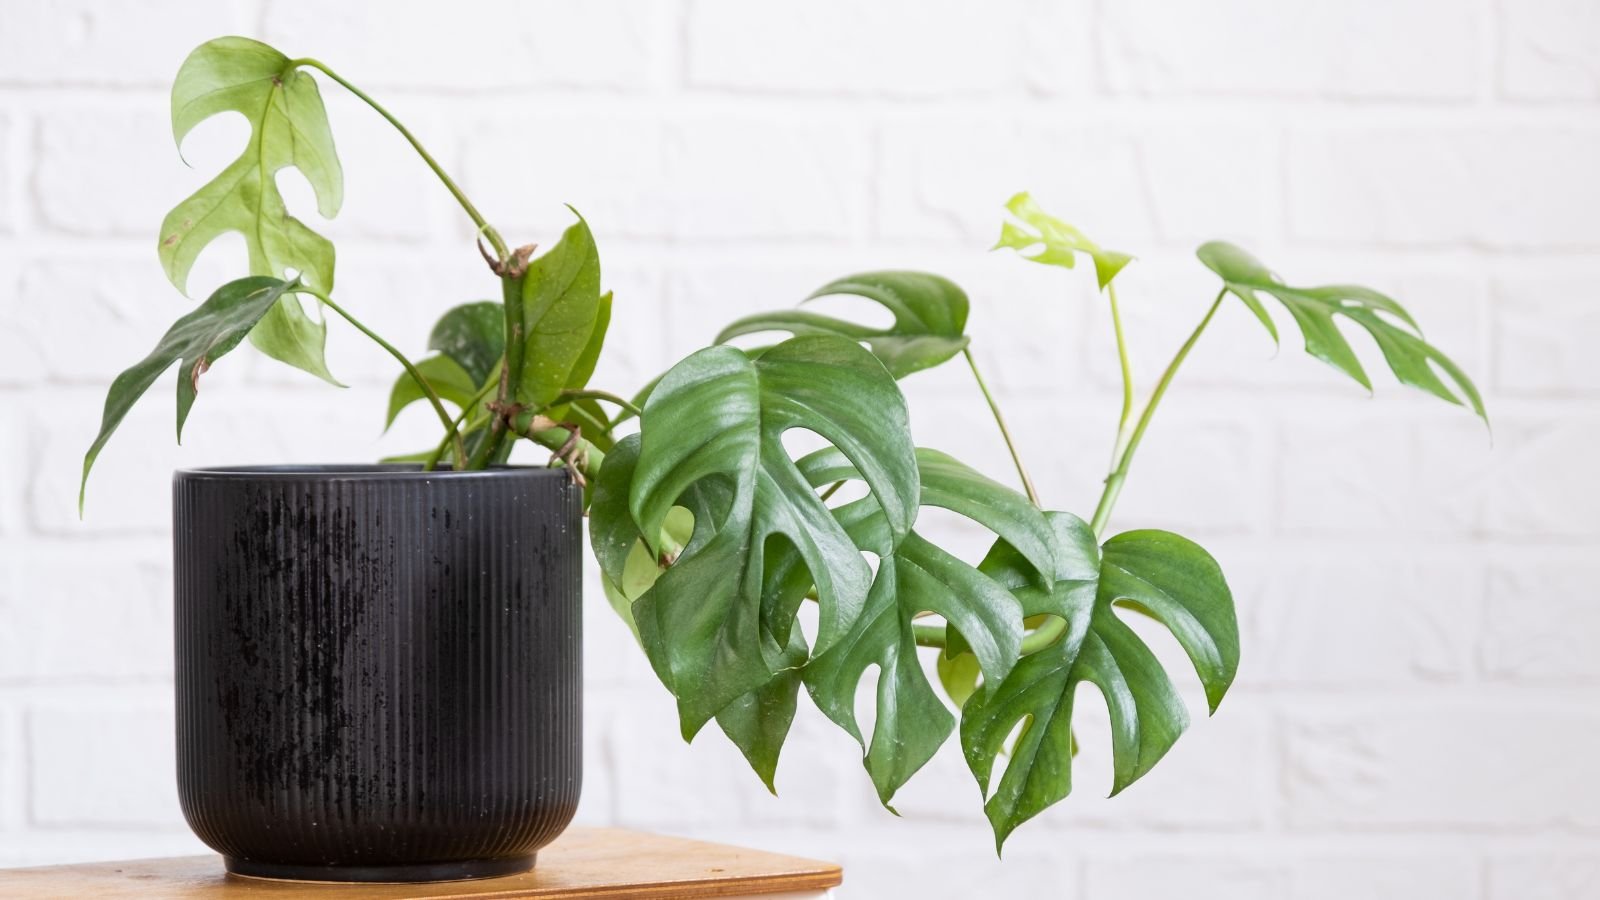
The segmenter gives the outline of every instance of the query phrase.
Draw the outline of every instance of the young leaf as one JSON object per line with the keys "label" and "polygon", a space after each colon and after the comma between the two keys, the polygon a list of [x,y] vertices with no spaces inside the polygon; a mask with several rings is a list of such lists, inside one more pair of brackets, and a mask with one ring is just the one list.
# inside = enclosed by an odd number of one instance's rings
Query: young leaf
{"label": "young leaf", "polygon": [[[932,689],[919,661],[911,623],[923,611],[940,614],[962,635],[987,683],[1001,683],[1016,662],[1023,634],[1022,606],[1010,590],[913,532],[897,546],[890,545],[876,500],[869,495],[834,511],[859,547],[882,558],[862,615],[832,648],[817,655],[805,669],[805,682],[819,708],[867,749],[864,764],[884,805],[933,756],[956,722]],[[1027,560],[1036,583],[1048,584],[1046,573],[1056,572],[1054,537],[1047,519],[1024,497],[936,450],[918,449],[922,504],[952,510],[993,531]],[[863,740],[854,713],[857,688],[868,667],[879,666],[876,721],[870,744]],[[817,486],[856,476],[853,468],[835,451],[823,450],[801,462],[809,482]]]}
{"label": "young leaf", "polygon": [[[504,352],[504,318],[501,304],[489,301],[481,301],[457,306],[447,311],[438,321],[430,334],[428,347],[442,355],[421,360],[416,365],[441,398],[465,408],[494,375]],[[392,388],[385,427],[390,427],[402,409],[428,396],[408,373],[402,371]]]}
{"label": "young leaf", "polygon": [[1071,723],[1073,696],[1078,684],[1093,683],[1104,695],[1111,717],[1115,795],[1151,769],[1187,726],[1187,710],[1153,653],[1113,611],[1115,604],[1135,606],[1170,629],[1197,669],[1213,713],[1232,681],[1238,666],[1238,633],[1231,593],[1216,562],[1200,546],[1166,531],[1137,531],[1116,535],[1097,550],[1089,526],[1068,513],[1048,513],[1057,533],[1058,566],[1052,591],[1042,591],[1030,581],[1031,569],[1016,549],[999,542],[979,568],[1013,590],[1029,615],[1048,614],[1066,620],[1068,630],[1057,642],[1023,658],[1002,682],[971,697],[962,709],[961,738],[968,764],[987,796],[994,764],[1008,735],[1020,723],[1028,724],[985,808],[1000,847],[1014,828],[1070,793],[1072,746]]}
{"label": "young leaf", "polygon": [[119,375],[112,383],[105,403],[100,431],[84,457],[79,502],[81,512],[89,472],[99,453],[134,404],[169,366],[181,360],[177,389],[177,431],[180,441],[184,423],[196,398],[199,379],[215,361],[235,347],[275,304],[298,285],[273,278],[255,276],[239,279],[222,286],[193,311],[181,318],[167,331],[149,355]]}
{"label": "young leaf", "polygon": [[1101,248],[1078,229],[1044,212],[1027,192],[1015,194],[1007,203],[1005,208],[1034,231],[1013,222],[1003,222],[1001,235],[993,249],[1008,248],[1018,251],[1023,258],[1037,263],[1074,268],[1077,253],[1085,253],[1093,259],[1099,287],[1103,290],[1134,257]]}
{"label": "young leaf", "polygon": [[787,455],[781,437],[789,428],[809,429],[838,448],[862,474],[882,509],[891,546],[905,538],[917,509],[917,469],[904,399],[881,363],[854,342],[831,336],[793,337],[754,360],[734,348],[710,347],[683,359],[656,385],[643,411],[639,457],[629,490],[629,508],[641,534],[651,543],[671,509],[696,485],[721,482],[730,498],[708,526],[697,520],[697,538],[633,608],[642,639],[659,675],[677,697],[684,736],[689,737],[729,703],[769,681],[786,644],[769,647],[762,635],[781,633],[762,624],[763,562],[769,542],[794,544],[818,589],[820,617],[816,648],[826,650],[859,616],[872,575],[860,552]]}
{"label": "young leaf", "polygon": [[516,386],[516,400],[535,408],[546,408],[569,384],[585,358],[601,312],[600,262],[594,241],[586,222],[580,216],[552,249],[529,264],[523,285],[523,323],[526,330],[523,371],[520,384]]}
{"label": "young leaf", "polygon": [[[1468,405],[1478,416],[1487,419],[1481,396],[1467,375],[1443,353],[1424,340],[1418,324],[1397,301],[1374,290],[1355,285],[1331,285],[1308,288],[1290,287],[1248,252],[1226,242],[1210,242],[1198,248],[1197,257],[1223,280],[1227,291],[1240,299],[1277,341],[1277,331],[1258,294],[1272,295],[1289,310],[1303,334],[1307,352],[1344,372],[1370,391],[1372,383],[1333,318],[1340,315],[1364,329],[1376,342],[1391,370],[1403,384],[1417,387],[1451,403]],[[1453,389],[1440,378],[1434,367],[1453,383]]]}
{"label": "young leaf", "polygon": [[878,302],[894,316],[894,323],[886,328],[874,328],[801,309],[783,310],[749,316],[735,321],[716,336],[718,345],[740,335],[776,331],[794,334],[828,334],[867,344],[896,379],[945,362],[967,346],[969,339],[964,333],[970,303],[964,291],[946,278],[925,272],[882,271],[858,274],[830,282],[810,295],[807,300],[833,295],[850,294]]}
{"label": "young leaf", "polygon": [[[249,121],[252,133],[243,153],[219,175],[169,212],[162,224],[158,252],[170,281],[183,292],[195,258],[216,238],[230,230],[244,236],[251,274],[284,278],[294,271],[302,282],[326,294],[333,289],[334,250],[331,243],[288,213],[276,185],[276,173],[289,166],[299,169],[315,191],[320,214],[331,219],[342,204],[342,175],[319,90],[310,76],[291,65],[289,58],[263,43],[239,37],[223,37],[197,47],[181,66],[172,91],[171,114],[174,137],[179,144],[197,124],[221,112],[239,112]],[[336,384],[324,361],[326,324],[309,318],[294,298],[287,298],[265,315],[250,335],[253,344],[269,356]]]}

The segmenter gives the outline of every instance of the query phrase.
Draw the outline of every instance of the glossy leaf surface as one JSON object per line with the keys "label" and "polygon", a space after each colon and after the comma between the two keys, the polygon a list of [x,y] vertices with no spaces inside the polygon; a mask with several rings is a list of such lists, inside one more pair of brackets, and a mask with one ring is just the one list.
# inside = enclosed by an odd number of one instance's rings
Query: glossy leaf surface
{"label": "glossy leaf surface", "polygon": [[969,340],[964,332],[970,304],[964,291],[948,279],[928,273],[903,271],[867,272],[837,280],[817,290],[808,299],[834,295],[855,295],[874,301],[889,311],[895,320],[888,328],[875,328],[803,309],[784,310],[747,316],[729,325],[715,339],[722,344],[736,336],[775,331],[794,335],[825,334],[865,343],[897,379],[944,362],[965,349]]}
{"label": "glossy leaf surface", "polygon": [[[464,409],[495,374],[504,350],[504,314],[500,303],[481,301],[457,306],[446,312],[436,324],[429,337],[428,347],[441,355],[420,360],[416,366],[441,398]],[[427,397],[408,372],[401,371],[391,391],[385,426],[389,427],[404,408]]]}
{"label": "glossy leaf surface", "polygon": [[[342,204],[342,174],[319,90],[311,76],[290,65],[290,59],[263,43],[240,37],[224,37],[203,44],[192,52],[181,67],[171,93],[171,119],[175,139],[180,143],[195,126],[218,113],[237,112],[246,118],[252,131],[242,154],[219,175],[169,212],[162,224],[158,252],[170,281],[183,291],[195,259],[215,238],[232,231],[243,236],[252,274],[284,279],[296,273],[302,282],[324,293],[332,293],[334,277],[334,251],[332,243],[289,214],[276,184],[277,173],[288,167],[299,169],[314,190],[320,215],[332,219]],[[326,325],[309,317],[294,298],[287,298],[262,318],[250,335],[253,344],[269,356],[333,382],[324,359]]]}
{"label": "glossy leaf surface", "polygon": [[88,475],[100,451],[140,397],[174,362],[181,362],[177,384],[177,433],[181,441],[183,426],[195,400],[201,376],[221,357],[238,345],[250,331],[296,285],[275,278],[255,276],[232,281],[217,290],[195,310],[176,321],[148,356],[120,374],[112,383],[104,407],[100,430],[84,458],[79,500],[81,508]]}
{"label": "glossy leaf surface", "polygon": [[699,485],[712,482],[726,498],[716,510],[696,514],[696,538],[633,607],[641,638],[658,674],[677,697],[684,735],[691,736],[730,702],[767,683],[782,665],[790,634],[763,622],[764,567],[769,545],[792,544],[808,569],[819,598],[818,652],[828,649],[859,617],[872,574],[853,541],[816,494],[781,443],[783,434],[794,427],[809,430],[839,449],[861,474],[881,507],[890,546],[904,539],[915,516],[919,487],[904,398],[878,359],[851,341],[831,336],[804,336],[785,341],[755,360],[730,347],[707,348],[681,361],[656,385],[644,407],[638,460],[629,486],[629,510],[640,534],[653,545],[669,511]]}
{"label": "glossy leaf surface", "polygon": [[1487,417],[1481,397],[1473,382],[1453,361],[1423,339],[1419,325],[1396,300],[1369,288],[1353,285],[1330,285],[1306,288],[1290,287],[1247,251],[1225,242],[1210,242],[1199,247],[1197,255],[1204,264],[1223,279],[1226,289],[1241,300],[1277,341],[1277,330],[1261,299],[1262,293],[1274,297],[1291,313],[1303,335],[1306,351],[1350,376],[1370,391],[1373,384],[1335,320],[1337,315],[1365,330],[1376,342],[1390,369],[1403,384],[1419,388],[1451,403],[1468,405],[1479,417]]}
{"label": "glossy leaf surface", "polygon": [[[515,392],[518,401],[536,408],[546,408],[571,382],[577,370],[585,383],[592,368],[590,341],[602,314],[600,262],[594,240],[586,222],[580,217],[551,249],[529,264],[523,284],[523,325],[526,330],[522,378]],[[587,359],[590,372],[580,372]]]}
{"label": "glossy leaf surface", "polygon": [[[1105,697],[1112,725],[1114,795],[1151,770],[1187,726],[1188,713],[1171,681],[1151,651],[1114,612],[1115,605],[1136,606],[1169,629],[1195,665],[1213,712],[1232,682],[1238,666],[1238,632],[1232,597],[1217,563],[1195,543],[1163,531],[1135,531],[1116,535],[1097,550],[1089,527],[1073,515],[1049,513],[1057,538],[1057,568],[1053,590],[1046,592],[1031,583],[1028,563],[1014,548],[999,542],[979,568],[1013,590],[1028,615],[1050,614],[1067,622],[1066,633],[1053,644],[1022,658],[1004,680],[970,698],[962,709],[961,740],[968,763],[988,799],[985,807],[999,846],[1018,825],[1069,794],[1071,786],[1073,696],[1079,684],[1094,684]],[[989,789],[994,766],[1008,735],[1020,724],[1026,725],[992,794]]]}

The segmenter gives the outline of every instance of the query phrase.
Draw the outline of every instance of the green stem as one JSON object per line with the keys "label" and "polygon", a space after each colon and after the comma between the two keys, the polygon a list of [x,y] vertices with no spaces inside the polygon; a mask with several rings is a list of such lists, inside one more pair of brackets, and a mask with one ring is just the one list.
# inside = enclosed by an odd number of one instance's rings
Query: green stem
{"label": "green stem", "polygon": [[932,625],[917,623],[912,624],[915,641],[918,646],[944,648],[946,644],[946,627],[942,625]]}
{"label": "green stem", "polygon": [[466,463],[464,444],[451,417],[445,409],[441,399],[429,382],[409,359],[395,347],[365,325],[327,296],[317,291],[301,287],[296,290],[315,297],[384,349],[399,362],[424,392],[437,414],[447,433],[447,438],[453,438],[454,447],[458,466]]}
{"label": "green stem", "polygon": [[1216,313],[1227,293],[1225,287],[1217,296],[1202,319],[1165,369],[1139,419],[1105,481],[1105,487],[1090,524],[1097,538],[1102,536],[1125,480],[1133,457],[1156,410],[1180,367]]}
{"label": "green stem", "polygon": [[[537,413],[526,411],[517,415],[507,426],[509,431],[553,451],[560,451],[572,439],[573,433],[568,427],[558,426],[536,429],[532,427]],[[576,454],[584,459],[583,476],[591,485],[598,477],[606,454],[586,439],[579,437],[576,443]]]}
{"label": "green stem", "polygon": [[[506,354],[497,396],[497,405],[502,409],[507,409],[520,383],[523,365],[524,347],[523,305],[521,297],[524,275],[501,275],[506,342]],[[490,432],[474,454],[467,467],[481,470],[492,463],[504,463],[509,456],[511,442],[505,441],[506,422],[498,415],[490,427]]]}
{"label": "green stem", "polygon": [[1122,389],[1122,402],[1118,425],[1111,458],[1113,466],[1122,451],[1128,435],[1129,424],[1134,404],[1134,384],[1131,368],[1131,363],[1114,282],[1107,285],[1107,291],[1118,356]]}
{"label": "green stem", "polygon": [[596,399],[611,403],[635,416],[642,415],[641,410],[634,404],[628,400],[608,391],[592,389],[574,389],[563,391],[552,405],[562,405],[576,399]]}
{"label": "green stem", "polygon": [[309,67],[318,70],[364,102],[390,123],[408,142],[449,191],[493,247],[499,259],[504,260],[509,257],[509,249],[497,231],[487,222],[467,196],[407,127],[369,95],[333,71],[325,64],[313,58],[301,58],[290,61],[290,67]]}
{"label": "green stem", "polygon": [[1035,507],[1042,507],[1039,496],[1023,463],[1018,450],[999,407],[980,372],[970,348],[963,348],[963,354],[988,405],[1009,451],[1027,497]]}
{"label": "green stem", "polygon": [[[451,432],[457,435],[461,434],[461,427],[470,414],[475,411],[484,398],[494,389],[495,383],[491,382],[480,389],[462,410],[453,422]],[[452,433],[447,433],[441,440],[429,458],[424,464],[424,471],[433,471],[451,443]]]}

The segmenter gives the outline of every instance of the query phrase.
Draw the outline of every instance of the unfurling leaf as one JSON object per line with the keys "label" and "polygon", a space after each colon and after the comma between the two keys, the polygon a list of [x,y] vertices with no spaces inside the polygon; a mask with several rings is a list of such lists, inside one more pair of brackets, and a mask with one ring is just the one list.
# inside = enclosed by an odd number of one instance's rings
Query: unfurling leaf
{"label": "unfurling leaf", "polygon": [[[1068,513],[1049,513],[1057,536],[1057,570],[1052,591],[1040,590],[1031,580],[1031,566],[1014,548],[999,542],[979,568],[1015,592],[1028,615],[1046,614],[1065,621],[1065,634],[1053,643],[1021,659],[1004,680],[969,699],[962,709],[961,740],[968,763],[988,799],[985,808],[999,847],[1017,826],[1067,795],[1071,788],[1073,694],[1080,683],[1094,684],[1104,695],[1112,724],[1114,795],[1151,770],[1187,726],[1187,710],[1154,654],[1114,612],[1115,605],[1134,606],[1170,629],[1194,664],[1213,712],[1235,677],[1239,653],[1237,625],[1231,594],[1216,562],[1196,544],[1166,531],[1137,531],[1116,535],[1097,550],[1089,526]],[[1026,726],[992,795],[989,791],[993,767],[1007,737],[1020,723]]]}
{"label": "unfurling leaf", "polygon": [[[580,216],[553,248],[529,264],[523,285],[524,362],[520,384],[514,387],[517,401],[541,410],[551,404],[562,391],[570,388],[575,372],[586,382],[593,366],[590,343],[601,316],[601,273],[598,252],[587,224]],[[581,371],[586,363],[590,372]]]}
{"label": "unfurling leaf", "polygon": [[1013,222],[1003,222],[1001,236],[992,249],[1008,248],[1018,251],[1023,258],[1037,263],[1072,268],[1076,265],[1076,254],[1083,253],[1090,256],[1095,266],[1098,286],[1103,290],[1133,258],[1127,254],[1103,249],[1075,227],[1044,212],[1027,192],[1013,195],[1006,205],[1007,210],[1033,231]]}
{"label": "unfurling leaf", "polygon": [[962,351],[970,341],[964,333],[970,303],[964,291],[948,279],[928,273],[900,271],[866,272],[833,281],[814,292],[807,300],[833,295],[855,295],[877,302],[892,314],[895,322],[887,328],[874,328],[802,309],[783,310],[749,316],[728,325],[715,339],[720,344],[740,335],[778,331],[794,335],[827,334],[866,343],[896,379],[941,364]]}
{"label": "unfurling leaf", "polygon": [[[762,686],[785,667],[791,629],[775,628],[764,610],[765,564],[771,547],[792,543],[816,587],[819,600],[818,652],[824,652],[855,623],[866,597],[872,573],[850,536],[819,498],[781,444],[785,431],[807,428],[840,450],[862,476],[882,510],[890,547],[905,539],[915,515],[919,488],[904,399],[880,361],[852,341],[830,336],[805,336],[784,341],[755,360],[730,347],[709,347],[682,360],[656,385],[645,405],[636,468],[629,476],[629,509],[636,531],[654,549],[667,514],[674,506],[688,506],[697,521],[694,540],[633,607],[641,637],[657,673],[677,697],[683,734],[688,738],[728,704]],[[595,536],[597,555],[615,561],[624,540]],[[607,517],[606,533],[628,535],[613,517]],[[601,470],[604,481],[612,467],[615,450]]]}
{"label": "unfurling leaf", "polygon": [[[961,637],[987,683],[1001,683],[1018,659],[1023,630],[1022,606],[1009,589],[913,532],[894,547],[874,498],[868,496],[834,510],[859,548],[882,558],[864,609],[849,631],[827,651],[820,652],[805,669],[805,682],[818,707],[866,748],[864,764],[885,807],[895,793],[933,756],[956,722],[932,689],[919,659],[912,624],[920,613],[940,614]],[[922,505],[946,508],[983,525],[1020,553],[1038,585],[1049,585],[1049,574],[1056,571],[1054,537],[1049,522],[1025,497],[936,450],[917,450]],[[825,449],[800,461],[809,482],[818,486],[857,476],[852,466],[835,451]],[[870,743],[864,741],[854,715],[857,688],[868,667],[879,666],[875,724]]]}
{"label": "unfurling leaf", "polygon": [[[284,279],[295,273],[302,282],[324,293],[332,293],[335,254],[331,243],[288,213],[275,180],[280,169],[296,167],[313,187],[321,216],[333,218],[342,203],[342,176],[321,96],[312,77],[293,66],[288,58],[266,44],[240,37],[224,37],[200,45],[185,60],[174,83],[171,101],[172,128],[178,144],[199,123],[221,112],[241,112],[253,129],[243,153],[218,176],[169,212],[162,224],[158,252],[169,279],[182,291],[196,257],[216,238],[230,231],[244,236],[251,274]],[[269,356],[337,384],[324,363],[325,323],[309,318],[294,298],[286,298],[263,317],[250,334],[252,343]]]}
{"label": "unfurling leaf", "polygon": [[166,332],[149,355],[119,375],[111,385],[104,408],[100,431],[84,457],[79,502],[81,512],[88,475],[99,453],[135,403],[170,365],[181,360],[177,388],[177,430],[180,441],[184,423],[197,395],[199,379],[215,361],[234,348],[265,315],[298,285],[275,278],[255,276],[239,279],[222,286],[192,312],[182,317]]}
{"label": "unfurling leaf", "polygon": [[[434,326],[427,346],[441,355],[420,360],[416,366],[440,397],[464,409],[495,374],[504,350],[504,317],[501,305],[490,300],[458,305],[446,312]],[[400,412],[412,403],[425,399],[427,395],[408,372],[401,372],[392,388],[385,426],[390,427]]]}
{"label": "unfurling leaf", "polygon": [[[1277,330],[1258,294],[1272,295],[1288,309],[1304,336],[1306,351],[1347,374],[1370,391],[1373,385],[1333,317],[1342,316],[1364,329],[1376,342],[1391,370],[1403,384],[1417,387],[1451,403],[1468,405],[1479,417],[1487,418],[1480,394],[1466,374],[1442,352],[1424,340],[1418,324],[1397,301],[1374,290],[1356,285],[1331,285],[1307,288],[1290,287],[1247,251],[1226,242],[1210,242],[1199,247],[1197,257],[1223,280],[1227,291],[1240,299],[1277,341]],[[1453,389],[1440,378],[1439,371],[1454,385]]]}

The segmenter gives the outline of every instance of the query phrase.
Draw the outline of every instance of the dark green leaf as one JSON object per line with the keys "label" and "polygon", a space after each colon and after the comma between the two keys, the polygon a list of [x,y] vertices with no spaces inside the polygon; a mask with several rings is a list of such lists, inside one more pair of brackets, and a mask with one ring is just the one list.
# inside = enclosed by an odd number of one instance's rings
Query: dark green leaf
{"label": "dark green leaf", "polygon": [[180,441],[183,425],[196,398],[199,379],[215,361],[233,349],[276,303],[297,286],[293,283],[269,277],[256,276],[239,279],[222,286],[193,311],[181,318],[166,332],[149,355],[119,375],[111,385],[104,408],[100,431],[84,457],[79,503],[81,512],[88,474],[101,450],[135,403],[165,370],[181,360],[177,389],[177,430]]}
{"label": "dark green leaf", "polygon": [[1126,254],[1103,249],[1072,225],[1045,213],[1027,192],[1014,195],[1005,207],[1033,231],[1009,221],[1002,224],[1002,233],[993,249],[1008,248],[1016,250],[1024,259],[1043,264],[1074,268],[1078,252],[1087,254],[1093,259],[1099,287],[1103,290],[1133,258]]}
{"label": "dark green leaf", "polygon": [[499,302],[479,301],[457,306],[447,311],[438,321],[430,334],[428,348],[454,360],[467,375],[469,380],[479,386],[485,384],[504,354],[505,338],[504,308]]}
{"label": "dark green leaf", "polygon": [[[1371,382],[1333,317],[1339,315],[1363,328],[1375,340],[1391,370],[1403,384],[1419,388],[1451,403],[1468,405],[1478,416],[1487,418],[1481,396],[1469,378],[1453,361],[1424,340],[1418,324],[1397,301],[1372,289],[1351,285],[1331,285],[1309,288],[1290,287],[1244,249],[1221,241],[1203,244],[1196,253],[1203,263],[1222,278],[1227,290],[1243,302],[1277,341],[1277,329],[1258,295],[1267,294],[1279,300],[1290,312],[1303,334],[1307,353],[1334,366],[1371,391]],[[1439,371],[1454,385],[1453,389],[1440,378]]]}
{"label": "dark green leaf", "polygon": [[516,400],[536,408],[546,408],[570,383],[576,370],[585,361],[601,310],[600,263],[593,237],[581,216],[552,249],[530,262],[523,285],[523,325],[526,331],[522,378],[516,389]]}
{"label": "dark green leaf", "polygon": [[[956,722],[932,689],[919,661],[912,623],[922,612],[942,615],[963,638],[985,679],[999,684],[1017,660],[1023,632],[1022,607],[1010,590],[913,532],[896,547],[888,544],[885,526],[873,496],[840,506],[835,512],[859,547],[882,558],[862,615],[832,649],[819,653],[805,669],[806,685],[820,709],[866,747],[865,765],[886,807],[896,791],[936,752]],[[1033,562],[1035,583],[1048,584],[1046,573],[1055,572],[1054,534],[1044,516],[1024,497],[936,450],[917,450],[922,505],[945,508],[974,520],[1024,552]],[[800,461],[809,483],[818,486],[857,476],[852,466],[837,451],[823,450]],[[858,684],[871,666],[879,667],[876,721],[870,745],[864,741],[853,713]]]}
{"label": "dark green leaf", "polygon": [[[436,356],[423,359],[416,363],[416,368],[441,399],[451,402],[461,409],[467,409],[481,386],[454,360],[446,356]],[[391,391],[385,425],[386,429],[391,426],[400,412],[412,403],[426,398],[427,394],[409,372],[402,372]]]}
{"label": "dark green leaf", "polygon": [[765,684],[727,704],[716,716],[719,726],[738,748],[769,790],[776,795],[775,776],[781,750],[797,709],[798,692],[802,679],[802,668],[807,661],[809,649],[798,628],[790,632],[788,645],[780,661],[778,670]]}
{"label": "dark green leaf", "polygon": [[1114,605],[1135,606],[1169,628],[1194,663],[1213,712],[1234,678],[1238,662],[1238,633],[1231,594],[1216,562],[1201,547],[1174,534],[1140,530],[1112,537],[1098,552],[1087,524],[1067,513],[1050,513],[1057,535],[1058,567],[1053,591],[1045,592],[1030,581],[1030,567],[1016,550],[1000,542],[979,568],[1014,591],[1029,615],[1047,614],[1066,620],[1066,633],[1053,644],[1022,658],[999,686],[971,697],[962,709],[961,738],[968,763],[987,796],[995,761],[1009,734],[1020,724],[1027,724],[985,808],[1000,846],[1016,827],[1071,792],[1073,692],[1082,683],[1094,684],[1104,694],[1112,722],[1114,795],[1150,770],[1187,726],[1187,712],[1172,683],[1150,650],[1114,612]]}
{"label": "dark green leaf", "polygon": [[644,409],[638,464],[631,478],[629,509],[647,541],[659,532],[666,515],[696,484],[720,484],[728,497],[701,542],[702,516],[696,512],[696,540],[633,607],[642,638],[658,674],[677,697],[684,735],[691,736],[728,703],[767,683],[782,664],[789,633],[762,625],[763,568],[769,546],[794,545],[818,589],[820,618],[816,649],[825,651],[859,616],[872,575],[861,554],[783,449],[782,434],[792,428],[809,429],[839,449],[863,475],[882,510],[891,548],[907,535],[917,507],[918,482],[904,399],[882,364],[854,342],[829,335],[791,338],[754,361],[733,348],[709,347],[679,362],[653,389]]}
{"label": "dark green leaf", "polygon": [[[334,248],[329,241],[289,214],[276,185],[276,174],[286,167],[296,167],[313,187],[321,216],[333,218],[342,204],[342,174],[320,94],[314,80],[272,47],[246,38],[224,37],[200,45],[186,59],[175,80],[171,101],[173,132],[178,143],[199,123],[221,112],[240,112],[251,125],[252,133],[243,153],[218,176],[172,210],[162,223],[158,252],[170,280],[182,291],[196,257],[216,238],[232,230],[244,236],[251,274],[285,278],[294,273],[306,284],[326,294],[333,290]],[[252,343],[269,356],[335,383],[324,360],[326,325],[307,316],[294,298],[286,298],[263,317],[250,335]]]}
{"label": "dark green leaf", "polygon": [[899,378],[944,362],[965,349],[969,340],[964,332],[969,306],[967,295],[950,280],[928,273],[900,271],[868,272],[836,280],[815,291],[807,300],[830,295],[850,294],[873,300],[893,314],[895,323],[887,328],[874,328],[800,309],[776,311],[743,318],[726,327],[715,339],[718,344],[740,335],[778,331],[795,335],[826,334],[866,343],[894,377]]}

